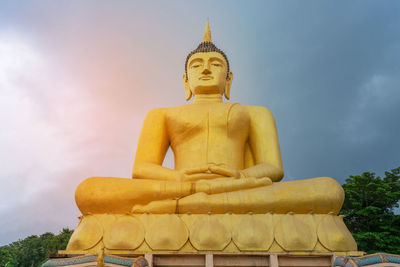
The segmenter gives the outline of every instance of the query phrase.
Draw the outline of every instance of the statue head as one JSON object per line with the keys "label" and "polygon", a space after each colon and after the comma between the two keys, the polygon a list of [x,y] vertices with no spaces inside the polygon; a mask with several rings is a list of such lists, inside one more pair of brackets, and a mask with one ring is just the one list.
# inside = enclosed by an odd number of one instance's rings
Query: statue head
{"label": "statue head", "polygon": [[211,37],[211,33],[208,20],[205,29],[203,40],[196,49],[189,53],[186,59],[185,66],[185,73],[183,76],[183,84],[184,82],[186,100],[190,99],[192,95],[201,94],[216,94],[214,93],[224,94],[228,100],[230,97],[230,91],[233,75],[229,68],[229,62],[224,52],[216,47],[212,42]]}

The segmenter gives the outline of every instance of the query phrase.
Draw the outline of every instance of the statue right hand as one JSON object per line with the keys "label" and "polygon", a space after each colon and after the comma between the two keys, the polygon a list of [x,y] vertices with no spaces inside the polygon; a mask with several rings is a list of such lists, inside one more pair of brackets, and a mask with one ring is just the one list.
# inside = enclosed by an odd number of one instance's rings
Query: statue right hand
{"label": "statue right hand", "polygon": [[244,178],[244,177],[243,173],[236,169],[234,169],[220,165],[214,164],[210,164],[208,167],[209,169],[212,173],[222,175],[226,177],[239,178]]}

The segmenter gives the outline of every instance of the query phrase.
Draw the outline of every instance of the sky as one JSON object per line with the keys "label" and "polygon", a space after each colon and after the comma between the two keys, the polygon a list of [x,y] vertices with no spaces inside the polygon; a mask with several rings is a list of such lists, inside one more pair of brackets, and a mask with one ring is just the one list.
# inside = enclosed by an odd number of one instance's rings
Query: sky
{"label": "sky", "polygon": [[[329,175],[342,184],[348,176],[370,171],[382,176],[385,171],[400,167],[400,1],[144,1],[0,1],[0,246],[31,235],[49,232],[58,233],[64,227],[75,228],[80,213],[75,204],[74,191],[80,182],[90,176],[130,177],[139,134],[144,117],[151,108],[185,105],[182,77],[186,55],[198,45],[202,38],[205,22],[209,19],[214,43],[227,54],[234,77],[231,92],[231,102],[268,107],[274,114],[277,124],[286,181]],[[164,166],[173,167],[173,160],[169,152]]]}

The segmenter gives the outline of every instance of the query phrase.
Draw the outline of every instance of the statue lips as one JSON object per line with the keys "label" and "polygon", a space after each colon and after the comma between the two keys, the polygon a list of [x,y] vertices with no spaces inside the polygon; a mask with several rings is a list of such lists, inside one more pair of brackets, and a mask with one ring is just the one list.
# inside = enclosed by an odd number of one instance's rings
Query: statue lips
{"label": "statue lips", "polygon": [[201,80],[212,80],[213,78],[213,76],[202,76],[198,79]]}

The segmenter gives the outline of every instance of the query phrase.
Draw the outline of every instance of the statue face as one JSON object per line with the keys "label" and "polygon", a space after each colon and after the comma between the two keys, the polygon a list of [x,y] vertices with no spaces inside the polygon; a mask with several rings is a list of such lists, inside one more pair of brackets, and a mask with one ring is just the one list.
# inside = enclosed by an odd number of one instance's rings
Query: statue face
{"label": "statue face", "polygon": [[204,53],[195,53],[189,58],[187,67],[188,83],[190,90],[194,95],[199,94],[214,94],[216,93],[223,94],[226,86],[227,80],[227,64],[224,58],[220,53],[216,52],[206,52]]}

